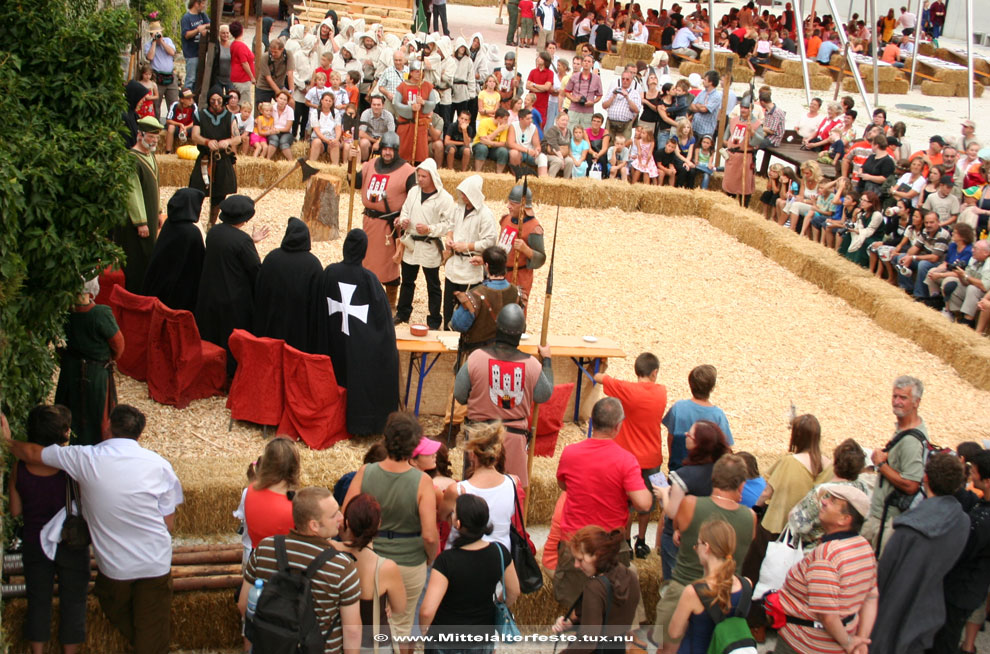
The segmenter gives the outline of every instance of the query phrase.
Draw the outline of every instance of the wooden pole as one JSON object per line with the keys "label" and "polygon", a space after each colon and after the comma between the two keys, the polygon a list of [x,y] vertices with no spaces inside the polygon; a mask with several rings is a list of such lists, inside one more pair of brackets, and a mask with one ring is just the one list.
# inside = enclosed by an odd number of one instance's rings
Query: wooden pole
{"label": "wooden pole", "polygon": [[845,69],[849,53],[849,46],[848,42],[845,46],[842,59],[840,63],[839,72],[833,97],[833,101],[837,100],[844,79]]}
{"label": "wooden pole", "polygon": [[[262,34],[263,30],[263,0],[255,0],[256,26],[256,32],[254,46],[254,51],[256,67],[262,56],[263,48]],[[250,0],[245,0],[246,5]]]}
{"label": "wooden pole", "polygon": [[[355,155],[352,155],[349,159],[348,165],[349,197],[347,231],[348,235],[352,228],[352,221],[354,205],[354,196],[355,194],[357,167],[355,163]],[[358,146],[352,145],[352,149]],[[415,149],[415,138],[414,140],[414,151]]]}
{"label": "wooden pole", "polygon": [[720,161],[720,148],[719,146],[720,140],[724,146],[724,133],[727,116],[727,111],[728,97],[732,79],[732,71],[734,63],[733,59],[729,58],[726,61],[726,73],[724,79],[722,102],[720,110],[717,132],[714,136],[713,141],[713,145],[715,153],[715,168],[719,167]]}
{"label": "wooden pole", "polygon": [[743,147],[742,172],[742,179],[740,191],[740,207],[744,209],[746,208],[746,181],[747,163],[749,132],[749,125],[752,118],[752,113],[749,120],[746,124],[746,129],[744,133]]}

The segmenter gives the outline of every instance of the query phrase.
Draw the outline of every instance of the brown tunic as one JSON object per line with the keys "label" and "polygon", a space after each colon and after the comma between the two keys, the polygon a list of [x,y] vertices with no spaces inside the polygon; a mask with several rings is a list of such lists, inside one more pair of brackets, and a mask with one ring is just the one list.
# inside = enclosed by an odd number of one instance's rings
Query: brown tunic
{"label": "brown tunic", "polygon": [[[526,266],[530,260],[527,256],[511,248],[508,255],[506,280],[523,290],[524,296],[528,298],[532,287],[534,276],[534,271]],[[507,214],[500,219],[500,230],[499,243],[502,243],[507,228],[519,231],[516,237],[521,239],[529,245],[528,240],[531,234],[543,234],[543,228],[535,217],[524,217],[521,230],[518,225],[518,220]]]}
{"label": "brown tunic", "polygon": [[[429,142],[428,129],[431,123],[432,112],[427,114],[420,110],[418,121],[397,117],[396,131],[400,138],[400,156],[407,161],[418,162],[425,161],[429,156]],[[396,92],[400,94],[406,104],[411,104],[419,95],[428,100],[434,86],[429,82],[424,82],[416,86],[405,81],[398,86]],[[413,149],[414,139],[416,151],[413,158]],[[414,137],[414,131],[419,131],[418,136]]]}
{"label": "brown tunic", "polygon": [[[723,179],[723,191],[732,195],[744,194],[749,195],[754,192],[755,184],[753,165],[753,148],[748,148],[744,158],[743,147],[744,141],[751,136],[751,132],[747,130],[747,125],[734,118],[730,124],[730,138],[726,144],[729,150],[729,155],[726,161]],[[743,173],[745,169],[745,190],[743,186]]]}
{"label": "brown tunic", "polygon": [[408,163],[404,163],[389,173],[378,173],[376,164],[381,158],[375,158],[363,164],[361,175],[361,199],[365,207],[363,222],[363,229],[368,237],[368,250],[362,265],[374,273],[382,284],[396,283],[399,278],[399,266],[393,260],[396,250],[395,241],[391,234],[395,217],[383,219],[375,216],[385,214],[398,213],[406,199],[408,178],[415,173],[415,169]]}

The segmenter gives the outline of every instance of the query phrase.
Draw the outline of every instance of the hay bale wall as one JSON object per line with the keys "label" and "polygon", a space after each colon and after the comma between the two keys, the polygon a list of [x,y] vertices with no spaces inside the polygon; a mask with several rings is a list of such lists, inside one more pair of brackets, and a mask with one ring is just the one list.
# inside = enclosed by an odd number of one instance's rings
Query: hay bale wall
{"label": "hay bale wall", "polygon": [[[794,88],[799,89],[804,88],[804,82],[801,74],[778,73],[773,71],[769,71],[764,74],[763,78],[765,83],[772,87]],[[828,75],[817,75],[815,76],[809,76],[809,84],[812,89],[817,90],[827,90],[831,88],[834,80]]]}
{"label": "hay bale wall", "polygon": [[935,82],[928,80],[923,80],[921,86],[922,94],[927,96],[944,97],[955,97],[957,93],[956,85],[942,82]]}
{"label": "hay bale wall", "polygon": [[[893,66],[877,66],[877,77],[880,82],[888,81],[892,81],[898,78],[899,69]],[[874,68],[872,64],[861,63],[858,68],[865,83],[868,80],[872,81]]]}
{"label": "hay bale wall", "polygon": [[[886,94],[907,94],[909,87],[909,81],[905,79],[897,79],[890,81],[878,80],[878,87],[879,93]],[[850,77],[846,77],[843,81],[842,86],[842,91],[849,93],[858,93],[858,88],[854,78]],[[863,80],[868,92],[872,92],[872,79],[869,81]]]}
{"label": "hay bale wall", "polygon": [[[780,68],[785,74],[803,76],[803,69],[800,61],[787,59],[781,60]],[[827,70],[818,63],[809,59],[807,63],[809,75],[823,75],[827,74]]]}
{"label": "hay bale wall", "polygon": [[[240,648],[243,642],[240,631],[241,620],[230,589],[205,591],[178,592],[172,597],[170,649],[196,650]],[[87,636],[85,651],[104,654],[131,651],[130,646],[105,617],[95,597],[90,595],[87,602],[86,628]],[[3,623],[9,626],[6,630],[6,644],[11,652],[25,652],[29,650],[20,627],[27,617],[27,601],[23,598],[5,600],[3,608]],[[59,615],[57,598],[53,603],[52,630],[53,637],[48,646],[48,652],[62,651],[57,639]]]}

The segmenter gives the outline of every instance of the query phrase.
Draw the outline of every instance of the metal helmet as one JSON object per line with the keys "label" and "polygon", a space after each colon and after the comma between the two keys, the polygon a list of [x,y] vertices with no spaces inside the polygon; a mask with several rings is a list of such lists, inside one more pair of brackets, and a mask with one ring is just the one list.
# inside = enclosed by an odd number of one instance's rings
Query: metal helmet
{"label": "metal helmet", "polygon": [[394,149],[397,154],[400,147],[400,137],[395,131],[389,131],[382,136],[379,145],[380,149],[390,148]]}
{"label": "metal helmet", "polygon": [[500,311],[496,320],[496,340],[500,342],[508,343],[514,346],[518,345],[521,336],[524,332],[526,327],[526,321],[524,312],[520,305],[515,303],[511,303],[505,305]]}
{"label": "metal helmet", "polygon": [[[511,188],[508,200],[511,202],[522,204],[527,208],[532,208],[532,190],[525,184],[518,184]],[[523,202],[523,198],[525,198],[525,202]]]}

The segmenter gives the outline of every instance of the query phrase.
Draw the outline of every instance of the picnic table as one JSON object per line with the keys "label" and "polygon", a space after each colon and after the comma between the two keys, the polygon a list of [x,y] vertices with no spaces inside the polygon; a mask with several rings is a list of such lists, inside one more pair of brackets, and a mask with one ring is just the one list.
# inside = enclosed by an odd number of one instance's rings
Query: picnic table
{"label": "picnic table", "polygon": [[[797,167],[809,160],[817,160],[821,153],[802,149],[802,143],[800,135],[795,130],[787,130],[779,146],[765,149],[767,156],[763,157],[759,174],[765,177],[769,169],[771,157],[776,157]],[[819,163],[823,175],[831,179],[836,177],[837,169],[836,165]]]}

